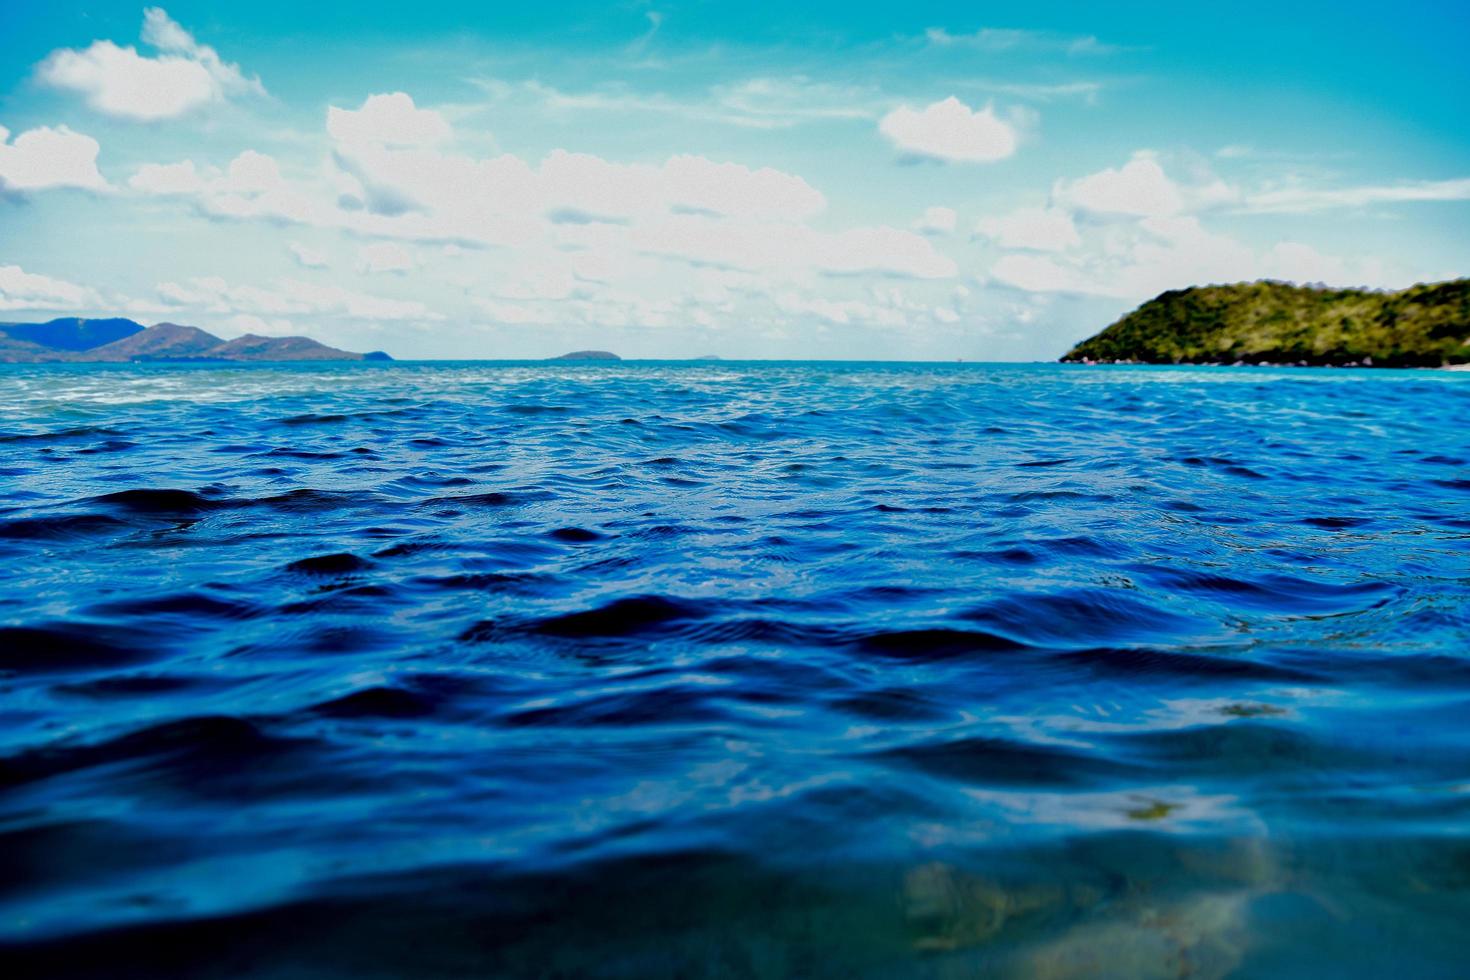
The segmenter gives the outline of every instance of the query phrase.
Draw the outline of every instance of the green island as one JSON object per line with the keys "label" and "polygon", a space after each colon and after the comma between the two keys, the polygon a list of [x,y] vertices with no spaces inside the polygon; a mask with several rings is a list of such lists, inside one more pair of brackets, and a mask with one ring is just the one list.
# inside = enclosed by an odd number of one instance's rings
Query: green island
{"label": "green island", "polygon": [[1300,286],[1274,281],[1195,287],[1165,292],[1078,345],[1060,359],[1064,362],[1317,365],[1381,367],[1437,367],[1470,363],[1470,278],[1389,291]]}

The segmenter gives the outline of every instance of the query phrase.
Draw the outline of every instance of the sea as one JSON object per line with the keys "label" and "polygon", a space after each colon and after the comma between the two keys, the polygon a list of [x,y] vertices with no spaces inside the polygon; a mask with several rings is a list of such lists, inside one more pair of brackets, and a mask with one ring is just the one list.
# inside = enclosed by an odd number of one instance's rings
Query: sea
{"label": "sea", "polygon": [[0,973],[7,977],[372,978],[409,977],[1448,978],[1470,973],[1470,375],[1439,371],[1047,365],[654,361],[0,366]]}

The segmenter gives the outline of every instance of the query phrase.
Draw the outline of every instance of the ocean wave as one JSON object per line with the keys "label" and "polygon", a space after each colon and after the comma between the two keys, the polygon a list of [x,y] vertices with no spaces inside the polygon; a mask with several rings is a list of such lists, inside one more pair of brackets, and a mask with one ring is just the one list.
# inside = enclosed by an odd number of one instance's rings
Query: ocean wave
{"label": "ocean wave", "polygon": [[1146,967],[1202,961],[1247,934],[1269,952],[1297,927],[1381,966],[1363,936],[1451,935],[1464,919],[1465,709],[1470,700],[1463,423],[1468,376],[962,365],[627,365],[586,370],[553,365],[15,368],[0,429],[0,957],[19,975],[286,975],[1011,975],[1091,949],[1155,950]]}

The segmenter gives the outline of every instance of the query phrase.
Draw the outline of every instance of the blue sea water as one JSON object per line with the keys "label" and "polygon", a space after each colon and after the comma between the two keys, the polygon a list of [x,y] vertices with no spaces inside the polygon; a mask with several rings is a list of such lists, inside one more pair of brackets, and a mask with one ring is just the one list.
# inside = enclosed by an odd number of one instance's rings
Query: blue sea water
{"label": "blue sea water", "polygon": [[1470,376],[1444,372],[966,365],[644,363],[2,367],[0,371],[0,962],[7,977],[1463,977],[1470,963]]}

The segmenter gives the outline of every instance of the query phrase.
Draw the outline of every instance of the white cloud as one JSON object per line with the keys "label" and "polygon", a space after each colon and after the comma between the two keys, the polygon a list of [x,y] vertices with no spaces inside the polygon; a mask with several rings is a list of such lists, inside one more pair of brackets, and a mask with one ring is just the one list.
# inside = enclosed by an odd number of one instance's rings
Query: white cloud
{"label": "white cloud", "polygon": [[162,196],[186,195],[201,192],[207,185],[191,159],[174,164],[144,164],[129,180],[129,186],[133,189],[144,193]]}
{"label": "white cloud", "polygon": [[100,297],[93,289],[55,278],[27,272],[17,265],[0,266],[0,310],[46,310],[74,312],[99,308],[103,305]]}
{"label": "white cloud", "polygon": [[63,126],[58,128],[42,127],[23,132],[10,142],[8,130],[0,126],[0,190],[30,191],[66,187],[101,191],[109,186],[98,170],[96,163],[100,148],[96,140]]}
{"label": "white cloud", "polygon": [[1245,210],[1260,213],[1297,213],[1411,202],[1458,201],[1470,200],[1470,177],[1443,181],[1419,181],[1332,189],[1305,187],[1294,187],[1265,191],[1247,196]]}
{"label": "white cloud", "polygon": [[913,223],[913,229],[923,234],[940,235],[952,233],[957,227],[958,215],[954,209],[940,206],[932,206],[925,209],[922,215]]}
{"label": "white cloud", "polygon": [[1080,236],[1070,213],[1058,208],[1022,208],[1003,216],[982,218],[978,223],[977,231],[1002,247],[1043,251],[1061,251],[1081,244]]}
{"label": "white cloud", "polygon": [[1240,198],[1240,191],[1213,173],[1203,158],[1193,154],[1176,154],[1172,166],[1185,174],[1185,179],[1179,180],[1167,173],[1158,153],[1140,149],[1123,166],[1104,170],[1078,179],[1057,181],[1052,190],[1052,203],[1056,206],[1104,217],[1153,217],[1205,211],[1235,202]]}
{"label": "white cloud", "polygon": [[1018,136],[1014,127],[996,116],[991,105],[979,110],[972,110],[957,98],[951,97],[918,110],[905,105],[892,110],[879,123],[879,131],[900,150],[918,157],[951,162],[992,162],[1011,156],[1017,148]]}
{"label": "white cloud", "polygon": [[510,153],[482,160],[432,147],[395,147],[365,141],[337,144],[330,175],[315,185],[284,179],[270,157],[244,153],[224,171],[183,163],[145,166],[134,173],[129,186],[141,192],[187,198],[209,217],[265,220],[337,228],[384,241],[582,248],[604,253],[643,253],[684,260],[695,265],[773,271],[785,276],[814,272],[943,278],[956,274],[955,263],[918,234],[886,227],[820,231],[805,223],[825,208],[826,198],[798,175],[688,155],[675,155],[661,165],[621,163],[557,149],[533,165]]}
{"label": "white cloud", "polygon": [[777,296],[775,302],[778,309],[787,314],[814,318],[835,325],[846,325],[857,322],[889,326],[903,326],[904,318],[900,312],[857,300],[838,300],[814,296],[802,296],[792,291]]}
{"label": "white cloud", "polygon": [[358,272],[363,273],[403,273],[413,270],[416,265],[413,255],[403,246],[394,242],[380,242],[361,246],[358,251]]}
{"label": "white cloud", "polygon": [[719,215],[794,220],[807,218],[823,210],[826,204],[825,197],[800,177],[767,167],[752,169],[733,163],[717,163],[703,157],[685,154],[673,157],[665,163],[660,177],[666,186],[667,199],[673,208],[706,211]]}
{"label": "white cloud", "polygon": [[140,55],[134,47],[121,47],[109,40],[98,40],[84,50],[56,49],[38,67],[38,78],[46,85],[82,94],[93,109],[107,115],[141,121],[152,121],[175,118],[210,103],[223,101],[234,95],[248,93],[265,94],[258,78],[245,78],[238,65],[224,62],[213,48],[200,44],[160,8],[146,8],[141,39],[161,52],[155,57]]}
{"label": "white cloud", "polygon": [[1211,232],[1194,216],[1171,215],[1145,218],[1130,227],[1114,227],[1098,249],[1068,256],[1009,254],[996,261],[989,272],[996,281],[1028,292],[1091,295],[1134,301],[1149,298],[1167,290],[1195,285],[1273,279],[1301,282],[1323,282],[1337,286],[1373,285],[1388,286],[1407,285],[1406,278],[1373,259],[1353,259],[1326,255],[1307,245],[1289,240],[1260,251],[1227,235]]}
{"label": "white cloud", "polygon": [[304,268],[326,268],[329,264],[327,256],[322,252],[293,241],[288,244],[288,249],[297,263]]}
{"label": "white cloud", "polygon": [[1036,254],[1010,254],[1002,257],[991,267],[990,275],[999,282],[1027,292],[1049,292],[1112,295],[1092,280],[1080,269],[1047,256]]}
{"label": "white cloud", "polygon": [[421,147],[432,146],[448,141],[453,135],[451,126],[440,112],[417,108],[409,95],[402,92],[370,95],[359,110],[349,110],[330,105],[327,116],[327,132],[335,140],[346,143],[362,143],[396,147]]}
{"label": "white cloud", "polygon": [[1053,201],[1075,208],[1099,214],[1141,216],[1173,215],[1184,209],[1184,196],[1177,184],[1169,178],[1153,154],[1139,151],[1121,168],[1112,168],[1072,181],[1059,181],[1053,191]]}
{"label": "white cloud", "polygon": [[340,212],[307,189],[298,187],[285,180],[275,158],[248,149],[230,162],[225,169],[196,166],[191,159],[172,164],[145,164],[130,177],[128,185],[132,190],[148,195],[180,198],[192,201],[200,212],[210,217],[236,219],[259,219],[308,225],[345,225],[336,218]]}
{"label": "white cloud", "polygon": [[335,285],[314,284],[292,279],[278,280],[271,288],[231,284],[220,276],[193,278],[184,283],[166,282],[158,284],[157,291],[162,300],[173,307],[199,313],[228,314],[251,314],[259,316],[322,315],[368,320],[436,321],[444,318],[421,302],[395,299],[351,291]]}

